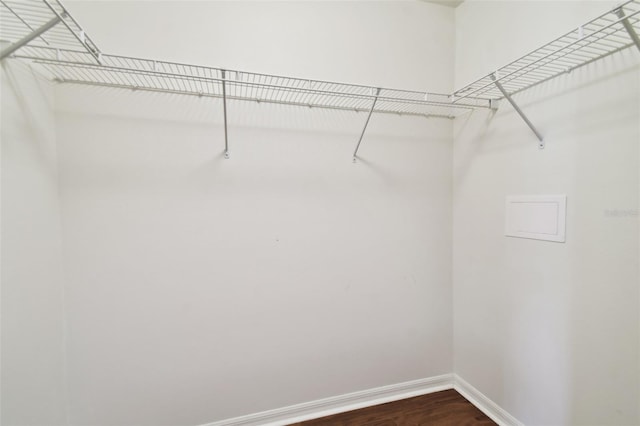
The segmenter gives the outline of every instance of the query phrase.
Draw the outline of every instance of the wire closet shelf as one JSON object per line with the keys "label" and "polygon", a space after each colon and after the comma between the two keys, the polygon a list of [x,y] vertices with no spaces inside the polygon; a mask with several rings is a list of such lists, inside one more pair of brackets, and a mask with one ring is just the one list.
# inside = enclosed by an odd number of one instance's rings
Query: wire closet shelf
{"label": "wire closet shelf", "polygon": [[272,75],[139,58],[103,54],[58,0],[0,0],[0,39],[14,48],[2,55],[31,60],[46,77],[56,82],[82,84],[211,97],[309,107],[450,118],[475,108],[489,108],[489,100],[473,98],[454,103],[448,94],[392,89]]}
{"label": "wire closet shelf", "polygon": [[499,82],[506,92],[512,95],[558,76],[564,74],[635,45],[640,49],[640,42],[637,35],[640,30],[640,0],[628,0],[620,5],[537,49],[471,83],[454,92],[454,102],[462,102],[469,97],[477,97],[493,99],[502,99],[505,95],[495,82]]}
{"label": "wire closet shelf", "polygon": [[74,18],[70,15],[58,0],[0,0],[0,40],[16,47],[3,53],[3,57],[24,46],[78,50],[87,53],[93,62],[97,63],[100,52],[96,45]]}
{"label": "wire closet shelf", "polygon": [[112,55],[100,55],[100,63],[91,62],[91,55],[84,52],[49,48],[26,46],[16,57],[32,60],[44,69],[48,77],[57,82],[85,84],[220,98],[224,96],[229,100],[239,100],[282,104],[298,106],[346,110],[369,111],[373,99],[377,97],[374,112],[453,118],[457,111],[465,111],[480,107],[489,107],[489,101],[473,98],[461,103],[452,103],[451,95],[384,88],[288,77],[178,63]]}
{"label": "wire closet shelf", "polygon": [[227,100],[237,100],[355,111],[368,111],[368,115],[354,155],[354,159],[372,113],[402,114],[450,119],[478,108],[497,108],[497,100],[507,99],[539,139],[539,147],[544,148],[543,137],[512,98],[514,94],[635,45],[640,51],[640,0],[630,0],[535,50],[450,94],[403,90],[272,75],[147,59],[103,54],[58,0],[0,0],[0,39],[3,43],[0,59],[11,57],[29,60],[47,77],[56,82],[81,84],[219,98],[223,99],[225,122],[225,154],[228,150],[226,128]]}

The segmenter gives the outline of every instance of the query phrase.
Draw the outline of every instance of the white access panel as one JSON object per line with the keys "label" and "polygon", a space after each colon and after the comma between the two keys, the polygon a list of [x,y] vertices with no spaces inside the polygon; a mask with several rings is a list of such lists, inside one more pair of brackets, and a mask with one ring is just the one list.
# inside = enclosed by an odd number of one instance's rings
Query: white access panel
{"label": "white access panel", "polygon": [[565,242],[566,214],[566,195],[515,195],[506,197],[505,234],[506,236],[558,242]]}

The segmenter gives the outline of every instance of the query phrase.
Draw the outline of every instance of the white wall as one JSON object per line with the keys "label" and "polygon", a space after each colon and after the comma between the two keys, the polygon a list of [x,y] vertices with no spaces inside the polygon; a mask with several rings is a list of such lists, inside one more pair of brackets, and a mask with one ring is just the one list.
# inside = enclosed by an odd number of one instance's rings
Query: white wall
{"label": "white wall", "polygon": [[[69,380],[72,424],[196,424],[385,385],[451,372],[451,124],[450,120],[374,115],[361,149],[362,162],[351,164],[351,155],[366,115],[240,103],[229,104],[231,160],[222,159],[221,103],[212,100],[94,88],[58,86],[56,124],[59,143],[69,331]],[[276,4],[194,3],[187,7],[177,3],[74,3],[78,17],[97,39],[132,54],[202,62],[203,54],[213,64],[321,78],[367,82],[398,87],[451,89],[453,49],[453,10],[421,3],[280,3]],[[257,28],[234,18],[247,12]],[[139,32],[124,41],[117,39],[126,30]],[[169,23],[181,27],[178,43]],[[150,39],[156,25],[168,30]],[[429,60],[413,54],[431,52]]]}
{"label": "white wall", "polygon": [[[518,95],[517,100],[546,137],[547,148],[540,152],[530,131],[506,103],[495,115],[479,111],[452,122],[374,115],[361,150],[363,160],[354,165],[349,160],[365,115],[237,103],[230,103],[231,160],[222,159],[221,104],[214,100],[83,87],[57,86],[54,124],[49,89],[24,70],[2,74],[2,421],[7,424],[65,424],[66,412],[64,351],[68,350],[69,424],[196,424],[349,392],[454,371],[526,424],[638,424],[639,348],[638,236],[640,82],[637,51],[629,50]],[[611,2],[484,2],[468,0],[456,10],[455,50],[453,10],[440,6],[405,2],[348,3],[68,2],[69,8],[105,51],[275,73],[413,89],[452,90],[454,52],[457,88],[612,6]],[[503,237],[505,194],[566,193],[568,197],[568,240],[563,245]],[[57,201],[56,140],[59,152],[61,206]],[[60,261],[60,207],[65,258]],[[61,262],[66,269],[64,298]]]}
{"label": "white wall", "polygon": [[107,53],[151,58],[272,74],[349,83],[449,93],[453,90],[453,9],[443,6],[411,1],[353,2],[309,1],[298,2],[276,1],[107,1],[102,2],[69,0],[64,3],[73,15],[86,27],[97,44]]}
{"label": "white wall", "polygon": [[1,140],[1,289],[2,294],[1,319],[2,393],[1,420],[3,425],[66,425],[66,393],[64,373],[64,314],[59,201],[58,203],[57,169],[53,109],[53,92],[48,83],[20,64],[4,61],[0,72],[1,108],[2,115]]}
{"label": "white wall", "polygon": [[[524,423],[529,425],[594,424],[628,425],[640,423],[640,386],[638,236],[640,79],[638,50],[631,49],[517,95],[515,99],[546,138],[546,148],[539,151],[535,137],[506,101],[495,115],[482,111],[456,120],[454,134],[454,371]],[[614,6],[609,2],[495,2],[465,1],[456,11],[456,88],[485,74]],[[567,242],[562,244],[504,237],[504,197],[513,194],[567,194]],[[611,215],[617,209],[623,216]]]}

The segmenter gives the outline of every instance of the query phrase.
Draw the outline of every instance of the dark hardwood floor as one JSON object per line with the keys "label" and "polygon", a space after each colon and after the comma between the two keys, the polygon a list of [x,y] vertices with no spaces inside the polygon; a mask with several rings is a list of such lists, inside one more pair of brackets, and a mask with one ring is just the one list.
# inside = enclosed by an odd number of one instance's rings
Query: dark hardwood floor
{"label": "dark hardwood floor", "polygon": [[299,423],[294,424],[290,426],[412,426],[425,425],[448,426],[483,425],[497,425],[493,421],[453,389],[365,408]]}

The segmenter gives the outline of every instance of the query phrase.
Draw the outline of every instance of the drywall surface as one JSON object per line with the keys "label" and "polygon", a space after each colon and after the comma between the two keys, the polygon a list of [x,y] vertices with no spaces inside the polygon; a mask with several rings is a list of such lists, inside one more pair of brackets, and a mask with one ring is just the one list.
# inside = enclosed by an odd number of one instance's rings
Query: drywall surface
{"label": "drywall surface", "polygon": [[[224,160],[221,101],[161,94],[60,85],[56,91],[56,119],[60,158],[65,264],[68,269],[69,379],[72,425],[192,425],[451,372],[451,121],[374,114],[360,150],[361,159],[354,165],[350,158],[367,115],[360,113],[229,102],[230,160]],[[453,11],[440,6],[415,3],[291,3],[276,3],[275,11],[258,3],[252,13],[261,14],[273,31],[250,30],[259,48],[238,43],[238,58],[264,57],[250,67],[257,71],[270,67],[265,58],[280,57],[279,67],[300,70],[307,61],[316,61],[314,78],[338,78],[343,70],[349,81],[384,81],[387,85],[410,87],[428,76],[437,87],[449,87],[453,79],[411,62],[390,63],[384,55],[344,60],[342,48],[356,42],[364,51],[375,48],[371,39],[387,33],[400,49],[441,51],[437,59],[445,64],[452,60]],[[140,4],[121,6],[156,14],[153,20],[137,19],[141,36],[175,12],[197,24],[198,38],[188,25],[180,33],[184,45],[196,52],[185,62],[200,62],[197,43],[219,47],[220,39],[203,36],[200,21],[219,20],[208,29],[226,34],[226,40],[242,40],[235,17],[247,4],[193,3],[190,7]],[[158,32],[158,44],[167,46],[166,57],[182,54],[170,36]],[[84,11],[107,16],[113,5],[93,2]],[[293,21],[309,23],[305,32],[288,27]],[[433,26],[444,29],[438,39],[428,37]],[[318,15],[325,20],[322,28],[312,25]],[[346,14],[351,25],[338,25]],[[382,44],[383,54],[396,48]],[[320,38],[324,50],[314,50]]]}
{"label": "drywall surface", "polygon": [[73,15],[84,25],[104,52],[219,67],[295,77],[447,93],[453,91],[453,9],[444,6],[407,1],[396,2],[256,1],[158,1],[92,2],[68,0],[65,4]]}
{"label": "drywall surface", "polygon": [[[480,112],[456,120],[454,132],[454,371],[525,424],[540,425],[624,425],[639,424],[639,353],[638,146],[640,139],[640,55],[636,49],[630,49],[516,95],[515,99],[545,137],[546,149],[538,150],[536,138],[506,101],[495,114]],[[458,87],[558,36],[613,6],[611,2],[493,2],[465,1],[456,11],[456,78]],[[506,195],[532,195],[567,194],[567,235],[565,244],[504,237],[504,204]]]}
{"label": "drywall surface", "polygon": [[64,379],[63,286],[61,265],[60,216],[57,182],[57,169],[53,109],[53,92],[48,83],[35,75],[27,68],[12,61],[4,61],[0,72],[1,84],[1,158],[1,288],[2,298],[1,331],[2,381],[2,425],[66,425],[66,408]]}
{"label": "drywall surface", "polygon": [[[81,107],[88,98],[104,112],[60,111],[57,116],[60,152],[66,264],[68,269],[69,373],[73,424],[196,424],[448,372],[451,368],[450,205],[450,123],[399,117],[374,117],[362,149],[362,161],[352,165],[350,157],[364,114],[311,111],[302,119],[293,111],[270,111],[265,105],[246,111],[234,104],[232,114],[268,114],[315,122],[326,130],[287,131],[245,127],[231,121],[232,159],[226,160],[221,156],[222,129],[206,121],[192,122],[177,109],[220,111],[220,105],[122,92],[106,111],[109,94],[79,90],[58,91],[58,99],[68,107]],[[156,117],[135,118],[133,109],[121,113],[123,103],[145,110],[160,109]]]}

